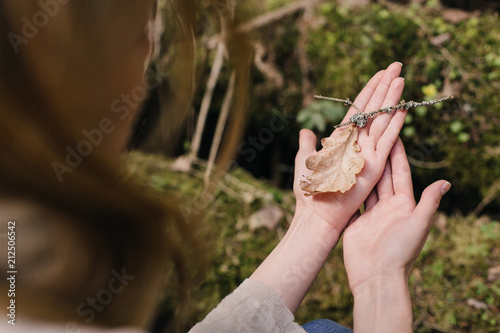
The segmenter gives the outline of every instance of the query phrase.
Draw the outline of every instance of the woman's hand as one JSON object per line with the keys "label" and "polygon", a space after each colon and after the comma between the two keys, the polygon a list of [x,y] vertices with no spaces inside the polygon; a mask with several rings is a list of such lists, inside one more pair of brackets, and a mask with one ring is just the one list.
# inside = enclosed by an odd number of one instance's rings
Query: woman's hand
{"label": "woman's hand", "polygon": [[365,211],[360,217],[357,213],[351,220],[344,233],[343,243],[344,249],[344,260],[350,287],[353,293],[355,302],[354,312],[355,330],[361,332],[375,332],[379,330],[385,332],[411,332],[411,306],[408,288],[408,280],[412,267],[424,244],[431,226],[433,216],[439,205],[442,195],[448,191],[451,185],[443,180],[438,181],[426,188],[418,205],[415,204],[410,169],[402,142],[398,139],[386,163],[384,172],[376,187],[370,194],[365,203]]}
{"label": "woman's hand", "polygon": [[[361,154],[365,159],[365,167],[357,177],[357,182],[346,194],[330,193],[306,197],[298,185],[302,176],[312,173],[305,166],[305,159],[316,152],[316,136],[310,131],[302,130],[300,134],[300,147],[296,159],[294,190],[297,200],[295,215],[290,227],[285,236],[250,278],[261,282],[272,288],[290,310],[295,312],[339,238],[352,215],[359,209],[379,179],[384,169],[385,163],[404,122],[405,111],[397,111],[390,114],[385,113],[369,120],[366,126],[360,130],[358,142],[361,147]],[[401,71],[401,63],[393,63],[385,70],[379,72],[371,79],[353,103],[362,110],[369,113],[382,107],[395,105],[399,102],[404,84],[403,79],[398,77]],[[352,107],[345,117],[346,121],[357,111]]]}
{"label": "woman's hand", "polygon": [[[295,163],[295,171],[294,192],[297,199],[296,209],[297,215],[302,216],[304,221],[313,225],[325,224],[339,237],[353,214],[360,208],[379,179],[384,169],[385,163],[392,148],[404,123],[406,111],[399,110],[395,112],[380,114],[370,119],[365,127],[359,129],[358,143],[361,148],[360,154],[365,160],[364,168],[357,176],[357,183],[348,191],[344,193],[323,193],[308,197],[303,196],[305,192],[298,185],[304,175],[309,175],[313,172],[305,167],[305,160],[310,156],[316,153],[316,147],[317,139],[313,132],[306,130],[300,131],[299,148]],[[378,72],[368,83],[358,96],[354,102],[357,107],[367,113],[384,107],[398,105],[404,85],[404,80],[398,77],[401,71],[401,63],[393,63],[385,70]],[[346,115],[343,122],[347,121],[357,110],[352,107]],[[332,133],[333,137],[338,131],[344,129],[338,129]]]}

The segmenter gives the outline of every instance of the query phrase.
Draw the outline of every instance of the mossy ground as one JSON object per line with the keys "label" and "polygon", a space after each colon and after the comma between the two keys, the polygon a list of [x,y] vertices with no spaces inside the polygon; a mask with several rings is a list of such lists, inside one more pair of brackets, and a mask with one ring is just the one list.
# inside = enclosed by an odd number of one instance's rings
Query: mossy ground
{"label": "mossy ground", "polygon": [[[415,266],[410,282],[413,303],[415,332],[500,332],[500,280],[487,281],[487,272],[489,268],[500,265],[500,223],[485,216],[478,217],[438,214],[436,226],[432,228],[429,238]],[[203,283],[192,292],[188,313],[188,325],[192,325],[201,320],[228,294],[253,272],[284,235],[293,215],[294,200],[293,193],[274,188],[256,179],[241,169],[235,169],[222,178],[212,200],[205,203],[206,220],[203,224],[208,228],[213,250],[209,257],[210,268]],[[352,327],[352,299],[343,265],[341,241],[331,255],[296,315],[296,321],[302,323],[319,318],[328,318]],[[172,162],[160,156],[134,152],[127,156],[128,171],[144,182],[163,192],[174,193],[188,209],[203,192],[202,168],[189,173],[173,171],[169,168]],[[251,231],[245,223],[247,218],[262,207],[273,203],[279,205],[286,215],[273,230],[262,228]]]}

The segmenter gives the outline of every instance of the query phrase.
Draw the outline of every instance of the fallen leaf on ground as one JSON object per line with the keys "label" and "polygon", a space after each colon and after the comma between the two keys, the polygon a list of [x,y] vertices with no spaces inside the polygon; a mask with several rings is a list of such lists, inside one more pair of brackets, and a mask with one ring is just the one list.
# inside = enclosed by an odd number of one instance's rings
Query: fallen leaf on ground
{"label": "fallen leaf on ground", "polygon": [[488,282],[492,282],[496,280],[500,279],[500,266],[495,266],[497,267],[492,267],[488,269],[488,276],[487,278]]}
{"label": "fallen leaf on ground", "polygon": [[268,205],[258,211],[250,216],[248,219],[249,230],[253,230],[257,229],[261,227],[265,227],[269,230],[273,230],[284,215],[283,210],[279,206],[275,205]]}
{"label": "fallen leaf on ground", "polygon": [[323,147],[318,153],[307,158],[306,163],[306,167],[314,173],[300,182],[300,187],[306,192],[306,196],[329,192],[347,192],[356,182],[356,175],[361,171],[364,166],[364,159],[358,153],[360,148],[356,141],[358,137],[358,129],[354,124],[350,124],[346,129],[336,136],[323,138],[321,142]]}
{"label": "fallen leaf on ground", "polygon": [[477,300],[473,298],[468,298],[466,302],[469,306],[475,309],[479,309],[484,310],[488,308],[487,304],[481,301]]}
{"label": "fallen leaf on ground", "polygon": [[441,233],[445,234],[448,232],[447,229],[447,218],[445,214],[440,212],[439,212],[435,214],[434,219],[434,223],[433,223]]}

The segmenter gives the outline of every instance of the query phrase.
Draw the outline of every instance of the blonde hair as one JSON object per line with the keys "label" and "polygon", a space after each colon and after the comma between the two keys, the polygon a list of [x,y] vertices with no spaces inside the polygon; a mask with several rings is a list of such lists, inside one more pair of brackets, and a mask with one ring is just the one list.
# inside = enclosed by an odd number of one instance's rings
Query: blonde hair
{"label": "blonde hair", "polygon": [[[103,36],[115,18],[130,12],[142,1],[96,0],[12,0],[0,2],[0,35],[5,36],[0,43],[0,162],[0,198],[35,203],[41,207],[34,216],[26,217],[30,225],[55,230],[47,236],[50,241],[34,248],[35,253],[22,248],[26,244],[19,226],[19,269],[31,273],[18,275],[17,299],[23,300],[19,310],[30,316],[56,320],[66,320],[110,326],[123,325],[145,325],[150,321],[169,261],[173,263],[182,300],[192,285],[194,274],[188,266],[203,267],[201,244],[196,238],[196,223],[186,223],[174,198],[161,198],[130,180],[125,181],[116,174],[116,169],[105,162],[99,146],[93,147],[94,151],[65,172],[57,172],[70,153],[67,147],[76,149],[93,127],[100,126],[104,118],[110,120],[102,128],[109,128],[119,115],[109,113],[110,92],[120,88],[110,88],[120,79],[106,77],[106,69],[117,52],[105,44],[111,41]],[[100,293],[102,297],[112,295],[113,300],[94,315],[82,318],[78,311],[82,303]],[[120,292],[110,294],[111,282],[119,280],[119,274],[127,288],[113,287]],[[32,264],[43,255],[46,265],[41,267]],[[123,280],[123,274],[131,278]]]}

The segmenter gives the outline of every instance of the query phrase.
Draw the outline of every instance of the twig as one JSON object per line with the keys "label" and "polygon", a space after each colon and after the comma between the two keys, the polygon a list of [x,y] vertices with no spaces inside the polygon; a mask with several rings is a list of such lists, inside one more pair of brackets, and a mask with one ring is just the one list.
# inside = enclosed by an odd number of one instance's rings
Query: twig
{"label": "twig", "polygon": [[476,208],[473,213],[473,215],[477,216],[482,212],[484,208],[488,205],[500,195],[500,178],[498,178],[491,186],[486,193],[481,201]]}
{"label": "twig", "polygon": [[335,126],[334,128],[337,128],[351,124],[354,124],[361,128],[365,126],[367,122],[368,118],[372,118],[378,114],[384,112],[390,113],[391,111],[401,109],[401,110],[406,109],[415,108],[421,106],[428,106],[443,102],[443,101],[450,100],[454,98],[453,96],[449,96],[434,100],[418,102],[411,101],[407,102],[403,100],[397,105],[379,109],[368,113],[364,113],[353,103],[347,98],[345,100],[334,98],[315,95],[314,97],[318,99],[323,99],[330,100],[343,103],[346,105],[354,107],[358,112],[351,117],[350,117],[348,122],[342,123]]}
{"label": "twig", "polygon": [[428,169],[438,169],[447,167],[450,165],[449,161],[444,160],[442,161],[435,162],[431,161],[421,161],[414,158],[408,155],[407,157],[410,164],[416,167]]}
{"label": "twig", "polygon": [[348,106],[351,106],[355,108],[358,112],[362,113],[362,111],[354,104],[347,98],[344,100],[336,98],[322,96],[320,95],[314,95],[314,98],[319,99],[331,100],[332,101],[341,102]]}

